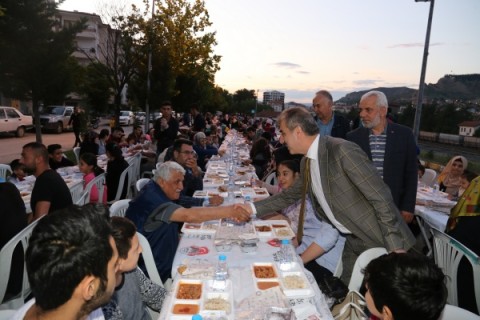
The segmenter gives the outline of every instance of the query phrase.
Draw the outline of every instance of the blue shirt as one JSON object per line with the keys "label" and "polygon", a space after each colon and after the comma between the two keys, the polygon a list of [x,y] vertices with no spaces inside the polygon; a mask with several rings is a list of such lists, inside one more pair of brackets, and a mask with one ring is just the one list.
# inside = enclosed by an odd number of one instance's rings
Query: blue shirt
{"label": "blue shirt", "polygon": [[317,126],[319,127],[321,136],[331,136],[331,132],[333,127],[335,116],[333,113],[331,120],[326,124],[325,124],[319,119],[317,119]]}

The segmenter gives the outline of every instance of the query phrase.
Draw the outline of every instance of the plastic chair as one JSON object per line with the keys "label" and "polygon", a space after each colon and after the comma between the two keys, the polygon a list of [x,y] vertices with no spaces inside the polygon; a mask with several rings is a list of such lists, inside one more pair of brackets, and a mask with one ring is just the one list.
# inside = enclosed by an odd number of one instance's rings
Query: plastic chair
{"label": "plastic chair", "polygon": [[85,200],[84,194],[83,183],[78,183],[73,186],[74,187],[69,188],[71,195],[73,204],[82,205],[84,204],[84,198]]}
{"label": "plastic chair", "polygon": [[152,179],[144,178],[139,179],[136,183],[136,188],[138,192]]}
{"label": "plastic chair", "polygon": [[[137,237],[138,235],[139,242],[142,247],[142,255],[148,275],[149,279],[153,282],[157,284],[162,287],[164,287],[168,290],[170,289],[172,281],[169,278],[165,283],[165,287],[160,276],[158,272],[150,245],[148,241],[141,233],[137,232]],[[157,319],[160,314],[151,309],[147,307],[152,319]]]}
{"label": "plastic chair", "polygon": [[41,218],[36,220],[26,227],[8,242],[4,246],[0,251],[0,302],[2,302],[0,309],[4,310],[7,309],[17,309],[21,307],[31,292],[30,285],[28,281],[28,277],[25,262],[23,266],[23,280],[21,292],[15,297],[7,301],[4,301],[7,286],[10,276],[12,256],[17,245],[21,245],[25,256],[29,239],[34,228]]}
{"label": "plastic chair", "polygon": [[124,200],[119,200],[115,202],[111,205],[109,209],[110,214],[111,218],[113,216],[125,217],[125,213],[129,206],[130,199],[122,199]]}
{"label": "plastic chair", "polygon": [[265,183],[268,184],[273,185],[277,185],[278,183],[278,181],[277,176],[275,171],[274,171],[269,174],[268,175],[265,179]]}
{"label": "plastic chair", "polygon": [[11,319],[14,314],[15,314],[17,310],[7,309],[9,310],[0,310],[0,320],[7,320]]}
{"label": "plastic chair", "polygon": [[96,187],[98,194],[98,203],[103,203],[105,188],[106,177],[105,173],[103,173],[97,176],[86,185],[84,191],[84,203],[90,203],[90,197],[93,186],[97,186]]}
{"label": "plastic chair", "polygon": [[424,174],[420,180],[420,182],[424,183],[425,185],[430,187],[433,186],[435,180],[437,176],[437,172],[435,170],[428,168],[426,168]]}
{"label": "plastic chair", "polygon": [[447,277],[447,283],[448,295],[447,302],[452,305],[458,306],[457,283],[457,277],[458,267],[461,260],[464,256],[471,263],[473,271],[473,277],[475,294],[477,305],[477,310],[480,310],[480,259],[478,255],[456,240],[443,232],[431,227],[431,231],[433,235],[434,251],[434,256],[436,264],[439,266]]}
{"label": "plastic chair", "polygon": [[351,277],[349,285],[348,284],[349,291],[359,291],[363,281],[364,276],[362,271],[368,264],[372,260],[382,255],[387,254],[387,250],[381,246],[376,248],[371,248],[367,250],[360,254],[355,263],[353,268]]}
{"label": "plastic chair", "polygon": [[132,170],[132,165],[129,165],[128,167],[124,169],[121,174],[119,180],[119,182],[116,194],[114,199],[111,201],[112,203],[116,201],[121,200],[121,197],[124,187],[127,188],[126,198],[130,198],[130,191],[129,193],[130,185],[130,178],[131,174],[130,173]]}
{"label": "plastic chair", "polygon": [[73,150],[75,157],[76,157],[77,165],[79,164],[80,156],[80,149],[82,148],[78,147],[74,147]]}
{"label": "plastic chair", "polygon": [[11,165],[4,164],[0,164],[0,178],[3,178],[6,182],[7,180],[7,176],[11,175],[13,171],[12,170],[10,166]]}
{"label": "plastic chair", "polygon": [[480,316],[477,315],[467,310],[448,304],[446,304],[444,309],[439,319],[437,320],[480,320]]}

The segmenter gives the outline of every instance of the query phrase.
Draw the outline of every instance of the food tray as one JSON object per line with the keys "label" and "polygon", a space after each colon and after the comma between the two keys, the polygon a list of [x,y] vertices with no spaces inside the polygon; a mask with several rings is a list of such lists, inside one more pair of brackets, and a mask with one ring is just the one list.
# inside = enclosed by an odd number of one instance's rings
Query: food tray
{"label": "food tray", "polygon": [[210,220],[212,221],[208,221],[200,223],[184,223],[181,230],[183,234],[184,233],[206,234],[215,234],[218,229],[220,224],[220,220]]}
{"label": "food tray", "polygon": [[291,239],[295,237],[295,235],[289,224],[286,220],[255,220],[254,223],[255,229],[257,236],[261,239],[271,239],[276,238],[281,240],[286,239]]}
{"label": "food tray", "polygon": [[[225,290],[220,290],[214,289],[214,280],[195,280],[181,279],[174,284],[174,294],[168,307],[168,319],[175,320],[190,320],[194,314],[199,314],[205,317],[210,316],[217,317],[221,316],[230,320],[234,320],[234,306],[233,291],[231,281],[227,279]],[[186,296],[193,299],[182,299],[181,295],[179,299],[179,293],[182,286],[185,288],[193,288],[197,290],[198,286],[201,286],[200,295],[196,294],[194,300],[192,296]],[[214,299],[220,299],[216,301],[211,301]],[[188,285],[193,287],[184,287]]]}
{"label": "food tray", "polygon": [[244,197],[248,195],[253,199],[261,199],[269,197],[269,194],[267,189],[265,188],[255,187],[253,188],[241,188],[240,191],[242,192],[242,196]]}
{"label": "food tray", "polygon": [[222,185],[225,184],[225,180],[223,178],[220,178],[216,179],[203,179],[203,184],[204,188],[211,187],[217,187]]}
{"label": "food tray", "polygon": [[217,190],[198,190],[194,192],[193,197],[196,198],[202,198],[202,199],[206,197],[219,196],[224,197],[224,198],[228,196],[228,192],[221,192]]}

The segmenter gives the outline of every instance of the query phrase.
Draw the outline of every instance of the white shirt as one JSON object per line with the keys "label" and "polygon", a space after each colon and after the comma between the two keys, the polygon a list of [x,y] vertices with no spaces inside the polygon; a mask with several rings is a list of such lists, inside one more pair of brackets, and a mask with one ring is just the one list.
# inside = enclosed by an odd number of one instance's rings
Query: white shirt
{"label": "white shirt", "polygon": [[[33,305],[35,303],[35,299],[31,299],[26,303],[19,309],[17,311],[9,320],[23,320],[25,316],[28,311]],[[86,320],[105,320],[103,313],[100,307],[90,313]]]}
{"label": "white shirt", "polygon": [[347,229],[347,228],[337,221],[329,205],[326,200],[323,190],[321,180],[321,176],[319,164],[318,153],[318,147],[319,139],[320,135],[317,135],[307,152],[306,157],[310,159],[310,171],[312,188],[315,196],[329,220],[341,233],[348,234],[353,233]]}

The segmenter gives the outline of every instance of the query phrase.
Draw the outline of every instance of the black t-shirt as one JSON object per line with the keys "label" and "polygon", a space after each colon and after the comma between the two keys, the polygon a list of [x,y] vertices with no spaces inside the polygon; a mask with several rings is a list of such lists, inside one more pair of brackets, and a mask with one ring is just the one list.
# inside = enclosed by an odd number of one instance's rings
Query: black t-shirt
{"label": "black t-shirt", "polygon": [[50,202],[49,213],[61,209],[65,208],[73,204],[70,190],[60,175],[55,170],[50,169],[45,171],[39,176],[37,177],[31,196],[31,203],[32,212],[35,213],[35,207],[38,202],[42,201],[46,201]]}

